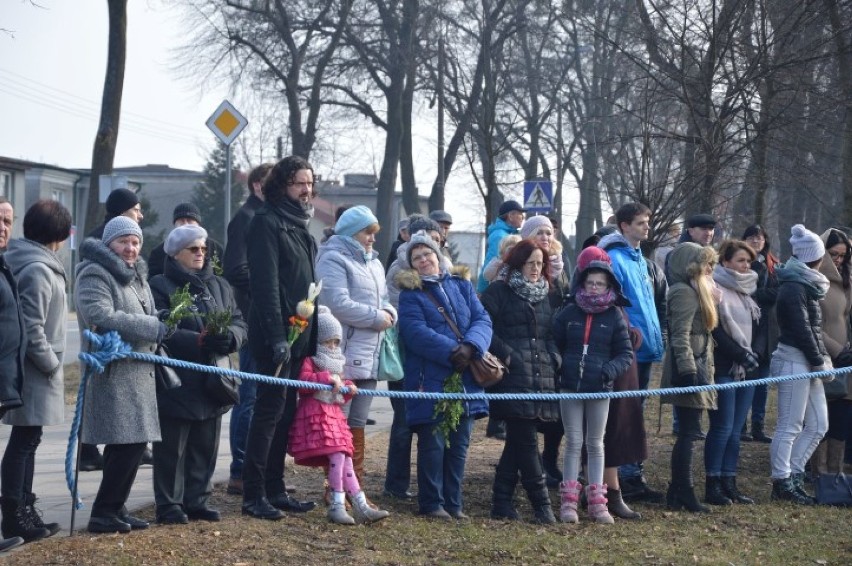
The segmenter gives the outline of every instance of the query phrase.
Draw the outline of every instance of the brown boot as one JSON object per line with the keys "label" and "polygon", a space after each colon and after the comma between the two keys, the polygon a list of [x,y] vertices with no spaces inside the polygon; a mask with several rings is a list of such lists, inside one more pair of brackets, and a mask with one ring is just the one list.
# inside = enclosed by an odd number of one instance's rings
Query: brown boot
{"label": "brown boot", "polygon": [[[364,462],[366,449],[365,440],[365,430],[362,426],[361,428],[351,428],[353,439],[353,447],[354,449],[352,458],[353,462],[353,466],[357,479],[363,491],[364,488],[364,481],[365,477],[364,468]],[[368,505],[374,509],[379,509],[379,507],[367,499]]]}
{"label": "brown boot", "polygon": [[811,477],[815,479],[827,471],[828,445],[828,441],[823,439],[813,453],[810,459],[810,471]]}
{"label": "brown boot", "polygon": [[846,445],[845,441],[829,438],[823,443],[827,445],[827,452],[825,472],[833,474],[841,473],[843,469],[844,458]]}

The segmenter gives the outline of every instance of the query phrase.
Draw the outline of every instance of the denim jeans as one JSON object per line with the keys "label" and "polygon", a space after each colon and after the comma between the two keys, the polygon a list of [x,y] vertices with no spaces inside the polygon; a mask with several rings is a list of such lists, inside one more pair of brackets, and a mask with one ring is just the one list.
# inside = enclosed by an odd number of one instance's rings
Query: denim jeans
{"label": "denim jeans", "polygon": [[[775,432],[770,448],[770,459],[773,479],[785,479],[793,473],[802,473],[808,460],[827,431],[828,425],[827,405],[822,382],[817,378],[778,383],[778,418]],[[809,372],[811,367],[803,360],[798,362],[773,356],[770,369],[773,376],[788,375]]]}
{"label": "denim jeans", "polygon": [[[402,494],[409,490],[411,475],[411,454],[412,432],[406,421],[405,400],[400,398],[391,398],[390,400],[394,413],[390,434],[387,457],[387,467],[384,485],[386,491],[396,494]],[[394,382],[389,382],[388,389],[397,390],[402,389]]]}
{"label": "denim jeans", "polygon": [[[752,403],[754,388],[747,387],[743,388],[721,390],[717,391],[717,410],[709,410],[709,417],[710,425],[706,438],[704,454],[706,475],[711,477],[724,476],[733,476],[737,474],[742,429]],[[735,380],[730,376],[715,377],[715,384],[721,384],[731,383]]]}
{"label": "denim jeans", "polygon": [[473,426],[473,417],[462,416],[458,428],[449,438],[450,446],[446,447],[443,435],[435,434],[437,424],[427,424],[415,425],[411,428],[418,436],[417,473],[419,513],[424,514],[430,513],[442,508],[450,513],[463,510],[462,484],[467,453]]}
{"label": "denim jeans", "polygon": [[[229,428],[229,437],[232,460],[230,467],[230,477],[234,479],[241,479],[245,453],[246,441],[254,409],[257,391],[257,381],[251,380],[243,380],[239,386],[240,402],[233,406]],[[239,364],[241,372],[256,373],[257,369],[255,361],[246,343],[239,351]]]}
{"label": "denim jeans", "polygon": [[[619,467],[618,472],[619,476],[622,480],[641,477],[643,473],[643,469],[642,462],[635,462],[637,463],[626,464]],[[647,390],[649,385],[652,366],[653,362],[637,362],[639,388],[642,390]],[[647,397],[643,397],[641,405],[644,413],[644,408]],[[674,417],[676,423],[677,418]]]}
{"label": "denim jeans", "polygon": [[42,439],[42,426],[17,426],[12,426],[5,452],[0,467],[0,474],[2,490],[2,497],[6,500],[23,502],[26,496],[32,493],[34,471],[35,453]]}

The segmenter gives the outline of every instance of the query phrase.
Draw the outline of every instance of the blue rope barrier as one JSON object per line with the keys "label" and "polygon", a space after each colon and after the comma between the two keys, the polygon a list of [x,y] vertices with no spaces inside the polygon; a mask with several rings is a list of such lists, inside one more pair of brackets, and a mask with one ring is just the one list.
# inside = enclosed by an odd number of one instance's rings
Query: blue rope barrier
{"label": "blue rope barrier", "polygon": [[[379,397],[436,400],[448,399],[455,400],[521,400],[554,401],[569,399],[616,399],[663,396],[686,395],[715,390],[723,390],[774,384],[805,379],[818,378],[823,379],[852,371],[852,367],[804,373],[718,384],[660,389],[589,393],[458,393],[369,390],[358,390],[358,394]],[[84,334],[92,346],[92,351],[79,354],[79,359],[97,373],[102,373],[109,363],[122,359],[130,359],[217,375],[227,375],[274,385],[316,390],[332,390],[332,386],[222,368],[132,351],[131,347],[114,331],[100,336],[85,329]],[[66,458],[66,473],[69,489],[74,490],[73,467],[73,453],[79,428],[85,384],[91,371],[87,369],[81,382]],[[345,387],[340,390],[345,393],[349,390]]]}

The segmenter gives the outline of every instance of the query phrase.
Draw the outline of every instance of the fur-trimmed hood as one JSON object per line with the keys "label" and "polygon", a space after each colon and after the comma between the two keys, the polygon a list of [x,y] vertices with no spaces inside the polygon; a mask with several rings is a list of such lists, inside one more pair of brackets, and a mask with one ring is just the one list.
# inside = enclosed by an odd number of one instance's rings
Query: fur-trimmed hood
{"label": "fur-trimmed hood", "polygon": [[677,245],[669,255],[669,284],[682,283],[689,284],[701,270],[703,264],[710,264],[711,266],[717,262],[718,257],[714,249],[708,246],[704,246],[691,242],[685,242]]}
{"label": "fur-trimmed hood", "polygon": [[[423,285],[422,279],[415,269],[405,269],[400,271],[395,275],[394,280],[398,287],[402,290],[415,290],[422,289]],[[449,272],[445,272],[448,276],[466,280],[470,280],[470,269],[465,265],[460,265],[452,268]]]}
{"label": "fur-trimmed hood", "polygon": [[100,240],[95,238],[86,238],[80,247],[81,263],[76,267],[75,276],[79,276],[82,271],[90,262],[100,265],[110,273],[121,285],[125,286],[131,283],[135,277],[139,277],[141,281],[147,281],[148,269],[146,263],[140,254],[134,266],[129,265]]}

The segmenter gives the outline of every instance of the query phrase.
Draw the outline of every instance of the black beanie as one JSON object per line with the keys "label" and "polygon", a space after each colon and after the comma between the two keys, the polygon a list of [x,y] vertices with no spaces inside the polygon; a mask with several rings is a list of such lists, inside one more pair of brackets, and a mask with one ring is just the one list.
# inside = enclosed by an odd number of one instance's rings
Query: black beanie
{"label": "black beanie", "polygon": [[116,217],[139,204],[139,199],[135,192],[128,189],[120,188],[112,191],[108,196],[106,202],[106,215],[108,219]]}
{"label": "black beanie", "polygon": [[194,220],[200,224],[201,224],[201,214],[199,208],[193,203],[184,202],[177,205],[173,211],[173,222],[183,218],[188,218]]}

